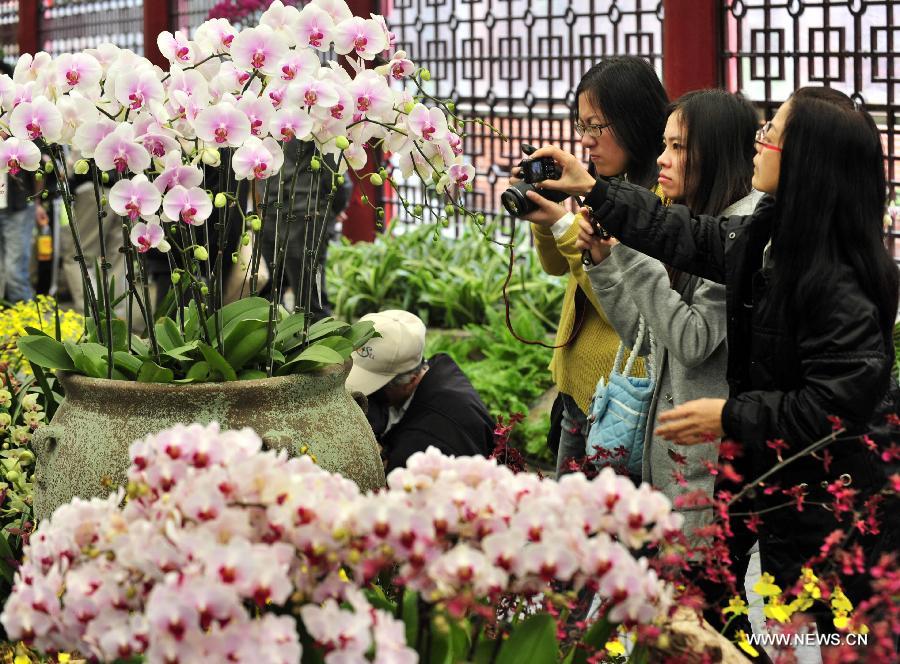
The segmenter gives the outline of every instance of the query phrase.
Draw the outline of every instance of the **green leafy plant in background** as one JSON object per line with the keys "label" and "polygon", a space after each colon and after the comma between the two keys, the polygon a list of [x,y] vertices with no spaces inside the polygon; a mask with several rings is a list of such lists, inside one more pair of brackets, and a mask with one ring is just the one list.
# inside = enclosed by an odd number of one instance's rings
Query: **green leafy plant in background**
{"label": "green leafy plant in background", "polygon": [[[508,253],[504,248],[485,241],[481,234],[473,230],[465,230],[460,237],[435,241],[435,225],[408,226],[396,225],[373,243],[343,244],[330,249],[327,270],[327,282],[336,317],[351,320],[368,313],[391,308],[403,309],[416,314],[431,328],[460,328],[468,324],[483,324],[489,313],[503,309],[502,286],[508,271]],[[562,280],[544,273],[528,243],[527,229],[522,225],[514,240],[517,246],[513,278],[508,290],[513,309],[540,322],[545,331],[553,331],[558,321],[564,290]]]}

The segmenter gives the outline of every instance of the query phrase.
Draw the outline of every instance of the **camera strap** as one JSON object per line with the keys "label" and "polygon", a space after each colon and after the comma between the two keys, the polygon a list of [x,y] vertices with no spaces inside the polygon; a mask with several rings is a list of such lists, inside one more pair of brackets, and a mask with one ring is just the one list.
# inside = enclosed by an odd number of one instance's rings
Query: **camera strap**
{"label": "camera strap", "polygon": [[[508,271],[502,288],[502,292],[504,301],[506,326],[513,337],[520,342],[529,345],[534,345],[552,349],[563,348],[573,343],[583,324],[586,314],[588,299],[580,285],[576,281],[576,286],[574,299],[575,317],[572,330],[566,341],[559,345],[548,344],[539,340],[529,340],[522,337],[514,330],[511,319],[511,304],[508,289],[513,275],[514,265],[514,242],[509,244],[509,256]],[[515,237],[515,228],[513,228],[513,237]]]}

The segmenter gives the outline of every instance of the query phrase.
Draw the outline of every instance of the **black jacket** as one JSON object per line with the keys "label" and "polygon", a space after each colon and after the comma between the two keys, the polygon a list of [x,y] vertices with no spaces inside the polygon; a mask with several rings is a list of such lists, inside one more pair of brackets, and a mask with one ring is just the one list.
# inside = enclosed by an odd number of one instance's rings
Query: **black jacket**
{"label": "black jacket", "polygon": [[[451,357],[445,354],[437,354],[429,360],[429,368],[417,388],[408,409],[400,421],[380,438],[387,472],[405,465],[408,458],[417,451],[424,451],[431,445],[448,455],[489,455],[493,448],[493,435],[494,423],[487,409],[469,380]],[[369,421],[377,421],[379,413],[386,415],[386,406],[373,399],[370,403]]]}
{"label": "black jacket", "polygon": [[[599,181],[586,199],[605,228],[624,243],[678,268],[726,285],[729,397],[722,415],[726,436],[742,443],[744,459],[737,467],[749,481],[777,464],[776,453],[766,442],[782,438],[789,446],[785,458],[832,432],[831,416],[837,416],[850,433],[859,433],[884,423],[884,410],[897,411],[896,403],[886,403],[893,359],[892,344],[880,326],[877,307],[864,293],[850,266],[835,264],[824,302],[809,303],[810,309],[787,322],[772,304],[769,288],[772,267],[763,265],[763,252],[772,235],[774,200],[765,196],[752,216],[743,217],[692,216],[686,206],[664,206],[657,196],[621,180]],[[818,459],[804,457],[771,477],[768,483],[787,487],[806,483],[809,501],[831,502],[821,485],[847,474],[853,487],[865,494],[882,487],[888,468],[854,436],[847,436],[828,447],[835,460],[827,473]],[[765,514],[759,540],[770,553],[768,570],[794,581],[800,562],[816,553],[823,537],[836,526],[828,511],[807,508],[804,512],[780,510]],[[753,508],[760,509],[787,501],[783,494],[757,492]]]}

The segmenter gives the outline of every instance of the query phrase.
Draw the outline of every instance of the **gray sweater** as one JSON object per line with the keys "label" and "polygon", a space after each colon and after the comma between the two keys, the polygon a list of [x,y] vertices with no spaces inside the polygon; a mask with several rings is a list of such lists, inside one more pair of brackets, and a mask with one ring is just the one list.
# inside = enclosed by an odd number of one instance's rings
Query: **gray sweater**
{"label": "gray sweater", "polygon": [[[650,408],[643,455],[643,480],[649,482],[674,502],[677,496],[701,490],[711,497],[715,483],[707,464],[717,464],[719,445],[705,444],[686,446],[674,444],[654,435],[660,414],[688,401],[700,398],[728,398],[727,367],[725,286],[684,274],[678,281],[679,291],[672,288],[667,270],[663,264],[622,244],[612,247],[610,258],[586,270],[595,293],[609,320],[627,347],[634,342],[637,334],[639,315],[643,315],[656,343],[654,363],[656,382]],[[685,518],[683,530],[690,544],[695,544],[694,530],[712,522],[712,508],[684,507],[678,510]],[[723,215],[746,215],[752,212],[761,195],[755,191],[724,210]],[[638,352],[643,355],[649,354],[649,344],[646,340]],[[676,478],[676,472],[684,476],[684,486]],[[675,462],[684,456],[686,463]]]}

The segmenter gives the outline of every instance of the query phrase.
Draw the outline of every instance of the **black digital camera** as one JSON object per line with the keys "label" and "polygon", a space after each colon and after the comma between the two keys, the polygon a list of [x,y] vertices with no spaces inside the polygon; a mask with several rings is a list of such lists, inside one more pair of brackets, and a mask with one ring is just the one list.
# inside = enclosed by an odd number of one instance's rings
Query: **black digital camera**
{"label": "black digital camera", "polygon": [[[569,197],[565,192],[534,189],[533,184],[549,179],[559,179],[561,173],[552,158],[542,158],[540,159],[524,159],[520,163],[522,181],[507,189],[501,196],[501,203],[507,212],[516,217],[524,217],[537,209],[537,205],[526,197],[527,191],[534,191],[546,199],[559,203]],[[531,154],[537,149],[529,144],[522,144],[522,150],[527,155]]]}

